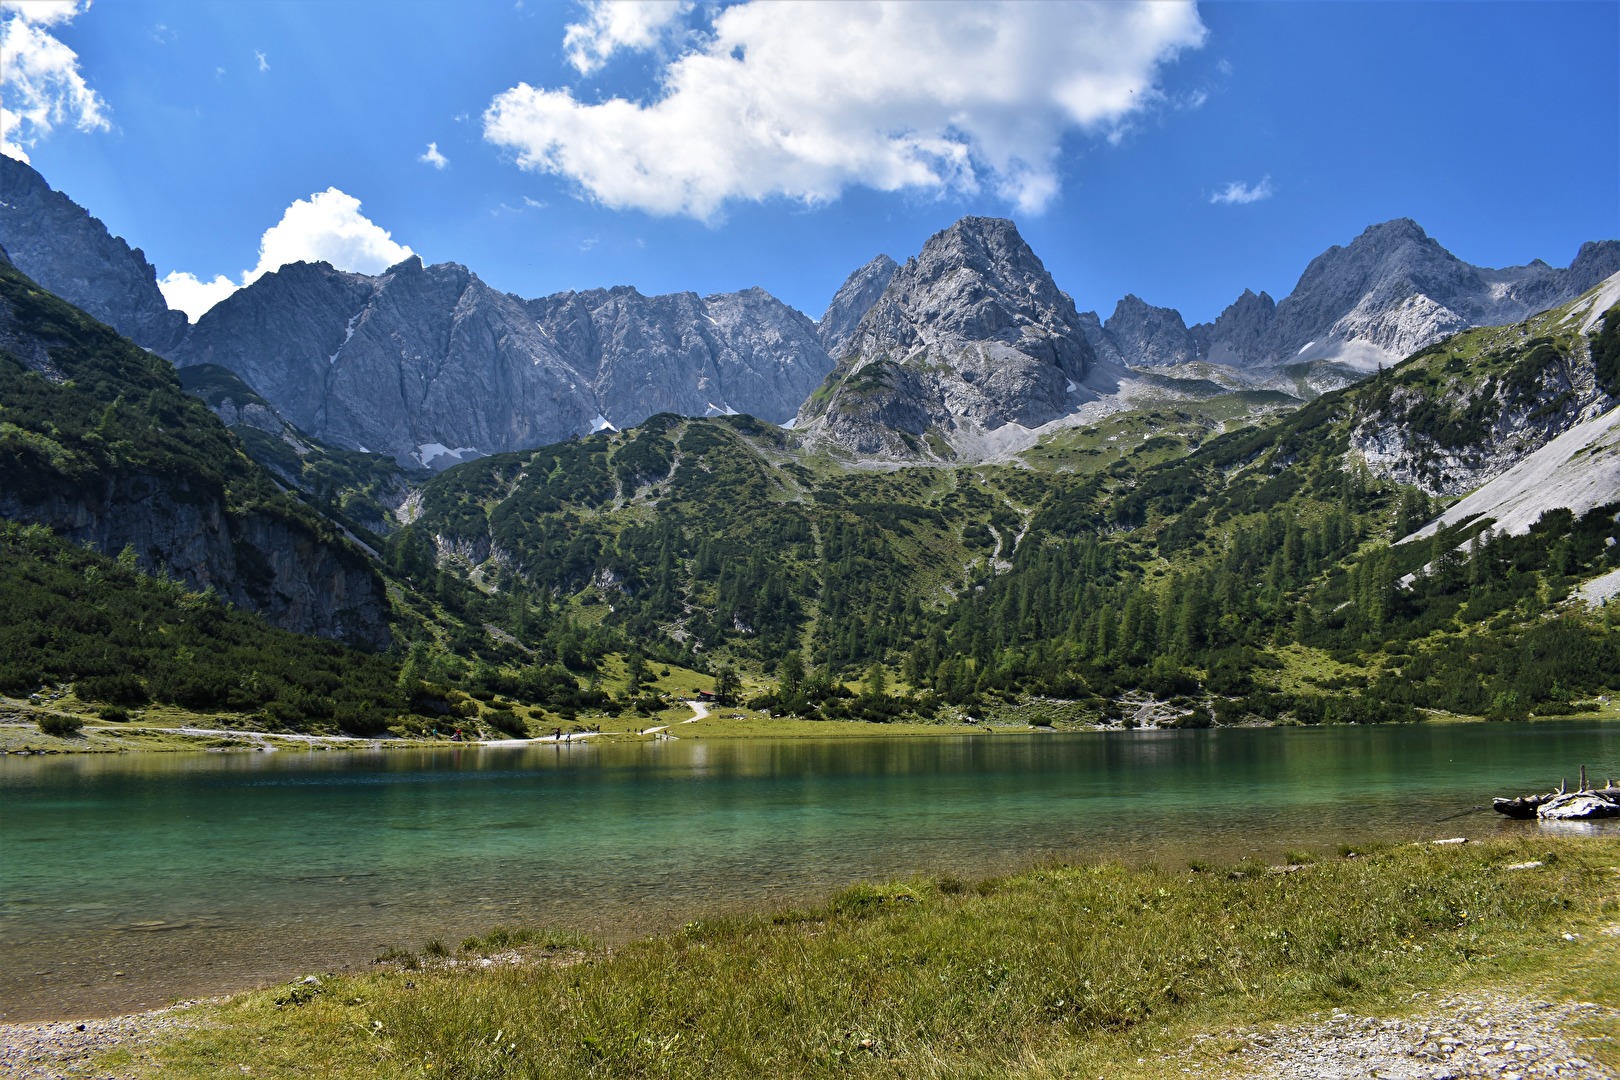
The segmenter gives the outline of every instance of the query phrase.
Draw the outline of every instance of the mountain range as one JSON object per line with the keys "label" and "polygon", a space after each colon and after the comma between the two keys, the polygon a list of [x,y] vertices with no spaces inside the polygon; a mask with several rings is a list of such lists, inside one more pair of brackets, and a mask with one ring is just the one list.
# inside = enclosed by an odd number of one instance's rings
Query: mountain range
{"label": "mountain range", "polygon": [[[826,719],[1031,717],[1113,725],[1410,720],[1427,710],[1508,718],[1573,710],[1619,689],[1620,640],[1598,603],[1620,591],[1620,272],[1529,318],[1445,334],[1459,320],[1504,318],[1581,286],[1614,260],[1615,243],[1588,244],[1570,267],[1482,271],[1457,262],[1408,222],[1389,222],[1318,258],[1283,303],[1249,293],[1207,328],[1129,296],[1105,320],[1074,305],[1008,220],[963,218],[902,263],[881,256],[852,274],[817,324],[758,290],[704,297],[600,289],[527,301],[489,288],[465,267],[408,260],[376,276],[296,263],[258,280],[188,327],[154,309],[151,265],[42,183],[19,188],[43,211],[21,215],[8,180],[3,241],[53,286],[0,255],[0,601],[0,694],[43,692],[120,713],[149,701],[210,713],[210,723],[427,734],[451,714],[488,733],[575,724],[580,709],[633,726],[665,706],[642,695],[654,669],[687,668],[676,684],[735,663],[765,688],[754,708]],[[1434,338],[1394,364],[1366,366],[1375,351]],[[120,328],[70,304],[53,290],[72,291]]]}
{"label": "mountain range", "polygon": [[626,286],[525,299],[492,289],[465,267],[408,260],[373,277],[320,264],[290,264],[229,296],[192,325],[164,305],[149,263],[24,163],[1,161],[0,246],[33,279],[182,367],[207,364],[228,368],[294,427],[339,448],[387,453],[403,464],[442,468],[479,455],[537,446],[602,429],[631,427],[662,411],[691,416],[743,413],[800,429],[802,439],[859,457],[973,459],[1027,446],[1038,428],[1084,422],[1144,398],[1200,397],[1233,389],[1269,389],[1301,399],[1349,382],[1462,328],[1513,322],[1578,295],[1620,268],[1620,240],[1586,243],[1566,269],[1542,263],[1493,271],[1463,263],[1405,218],[1386,222],[1315,258],[1283,301],[1246,291],[1212,322],[1188,327],[1179,312],[1127,295],[1106,320],[1075,307],[1008,220],[967,217],[933,237],[903,265],[882,254],[851,274],[817,323],[758,288],[703,297],[687,292],[649,298]]}

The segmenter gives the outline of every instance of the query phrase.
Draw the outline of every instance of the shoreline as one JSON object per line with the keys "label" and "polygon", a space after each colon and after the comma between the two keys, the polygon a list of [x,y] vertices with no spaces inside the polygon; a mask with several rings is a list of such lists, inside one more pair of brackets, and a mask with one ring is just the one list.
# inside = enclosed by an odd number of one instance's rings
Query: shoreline
{"label": "shoreline", "polygon": [[[979,737],[1002,735],[1112,734],[1271,729],[1306,726],[1261,722],[1193,728],[1149,725],[1134,726],[1095,724],[1054,726],[988,722],[949,724],[882,724],[857,721],[759,720],[743,731],[709,727],[699,732],[676,732],[697,719],[652,726],[642,730],[575,732],[526,738],[474,739],[429,739],[392,735],[370,737],[190,727],[160,727],[134,723],[123,725],[86,725],[80,735],[65,738],[43,734],[33,722],[0,720],[0,759],[19,757],[194,753],[336,752],[520,748],[598,743],[628,743],[686,739],[717,741]],[[1526,725],[1563,722],[1613,723],[1620,717],[1606,712],[1537,717],[1514,723]],[[1439,726],[1498,723],[1485,718],[1449,714],[1426,718],[1418,723]],[[1326,728],[1352,725],[1311,725]]]}
{"label": "shoreline", "polygon": [[[1588,904],[1566,917],[1537,914],[1523,928],[1544,927],[1531,939],[1516,931],[1496,944],[1507,951],[1494,963],[1419,960],[1411,938],[1391,939],[1417,966],[1392,986],[1361,985],[1328,995],[1330,1009],[1311,996],[1292,1002],[1245,998],[1151,1022],[1148,1077],[1205,1071],[1239,1077],[1333,1077],[1382,1069],[1397,1075],[1498,1073],[1617,1076],[1610,1066],[1620,1062],[1620,1009],[1605,972],[1620,952],[1620,926],[1611,912]],[[93,1066],[98,1077],[144,1076],[169,1069],[160,1050],[194,1039],[234,1038],[240,1043],[299,1040],[305,1004],[368,1015],[375,1002],[399,1002],[423,993],[456,995],[465,987],[549,977],[548,968],[571,967],[583,957],[595,966],[645,963],[650,955],[676,963],[669,951],[708,919],[681,929],[653,932],[616,947],[583,946],[579,956],[548,943],[447,957],[395,959],[362,972],[313,974],[216,997],[187,999],[163,1008],[92,1018],[0,1022],[0,1071],[26,1079],[72,1075]],[[1108,861],[1094,864],[1036,863],[1008,877],[973,885],[950,878],[849,886],[808,910],[760,906],[751,914],[718,919],[700,940],[748,956],[759,927],[806,925],[813,936],[859,934],[870,919],[903,924],[929,907],[995,904],[997,894],[1047,888],[1054,874],[1067,876],[1084,890],[1095,875],[1123,875],[1133,896],[1153,883],[1177,887],[1163,871],[1134,871]],[[1454,844],[1433,841],[1392,845],[1360,855],[1360,862],[1408,868],[1389,872],[1425,876],[1462,857],[1471,874],[1541,888],[1542,863],[1508,863],[1533,849],[1521,841]],[[1181,872],[1181,881],[1207,889],[1273,892],[1283,883],[1309,888],[1318,875],[1328,875],[1321,888],[1358,864],[1353,856],[1299,866]],[[1549,838],[1534,845],[1561,853],[1542,857],[1594,864],[1612,856],[1615,842]],[[1101,1031],[1083,1036],[1128,1061],[1143,1051],[1141,1034]],[[1435,925],[1421,941],[1438,951],[1445,937],[1468,930]],[[301,1044],[305,1068],[321,1072],[323,1047]],[[847,906],[868,896],[879,901],[875,907]]]}

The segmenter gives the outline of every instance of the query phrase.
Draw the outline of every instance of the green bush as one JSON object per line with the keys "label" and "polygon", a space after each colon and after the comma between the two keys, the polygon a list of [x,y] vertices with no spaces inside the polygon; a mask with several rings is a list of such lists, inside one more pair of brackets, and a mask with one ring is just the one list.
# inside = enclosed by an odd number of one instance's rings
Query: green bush
{"label": "green bush", "polygon": [[79,717],[60,714],[47,714],[40,717],[37,722],[38,728],[42,733],[57,737],[66,738],[78,735],[83,726],[83,721]]}
{"label": "green bush", "polygon": [[483,718],[488,725],[498,731],[513,737],[523,738],[528,736],[528,730],[524,721],[511,710],[498,709],[484,713]]}

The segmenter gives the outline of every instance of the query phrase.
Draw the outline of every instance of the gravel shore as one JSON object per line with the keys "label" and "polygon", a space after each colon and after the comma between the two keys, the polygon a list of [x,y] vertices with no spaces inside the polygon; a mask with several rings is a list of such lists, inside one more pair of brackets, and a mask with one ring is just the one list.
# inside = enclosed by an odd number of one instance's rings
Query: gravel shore
{"label": "gravel shore", "polygon": [[1267,1080],[1438,1080],[1578,1078],[1592,1080],[1617,1076],[1589,1058],[1588,1040],[1572,1030],[1584,1021],[1620,1018],[1620,1010],[1585,1002],[1557,1003],[1499,994],[1439,998],[1411,1017],[1380,1019],[1339,1012],[1313,1024],[1238,1033],[1246,1045],[1232,1063],[1240,1075]]}
{"label": "gravel shore", "polygon": [[[16,1024],[0,1024],[0,1075],[12,1080],[92,1080],[124,1080],[135,1075],[134,1069],[153,1064],[148,1048],[173,1033],[198,1026],[195,1007],[203,1003],[194,1001],[155,1011],[103,1019]],[[94,1068],[92,1059],[118,1047],[131,1056],[131,1066],[112,1070]]]}

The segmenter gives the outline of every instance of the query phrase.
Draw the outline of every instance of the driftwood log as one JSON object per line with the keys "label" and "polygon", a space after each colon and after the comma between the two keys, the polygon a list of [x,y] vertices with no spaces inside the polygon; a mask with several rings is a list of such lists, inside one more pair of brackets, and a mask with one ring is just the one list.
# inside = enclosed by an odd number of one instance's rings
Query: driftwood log
{"label": "driftwood log", "polygon": [[1580,787],[1574,792],[1568,791],[1566,782],[1561,782],[1558,788],[1545,794],[1493,799],[1492,804],[1495,811],[1514,819],[1582,820],[1620,816],[1620,789],[1611,778],[1603,788],[1589,788],[1584,764],[1580,768]]}

